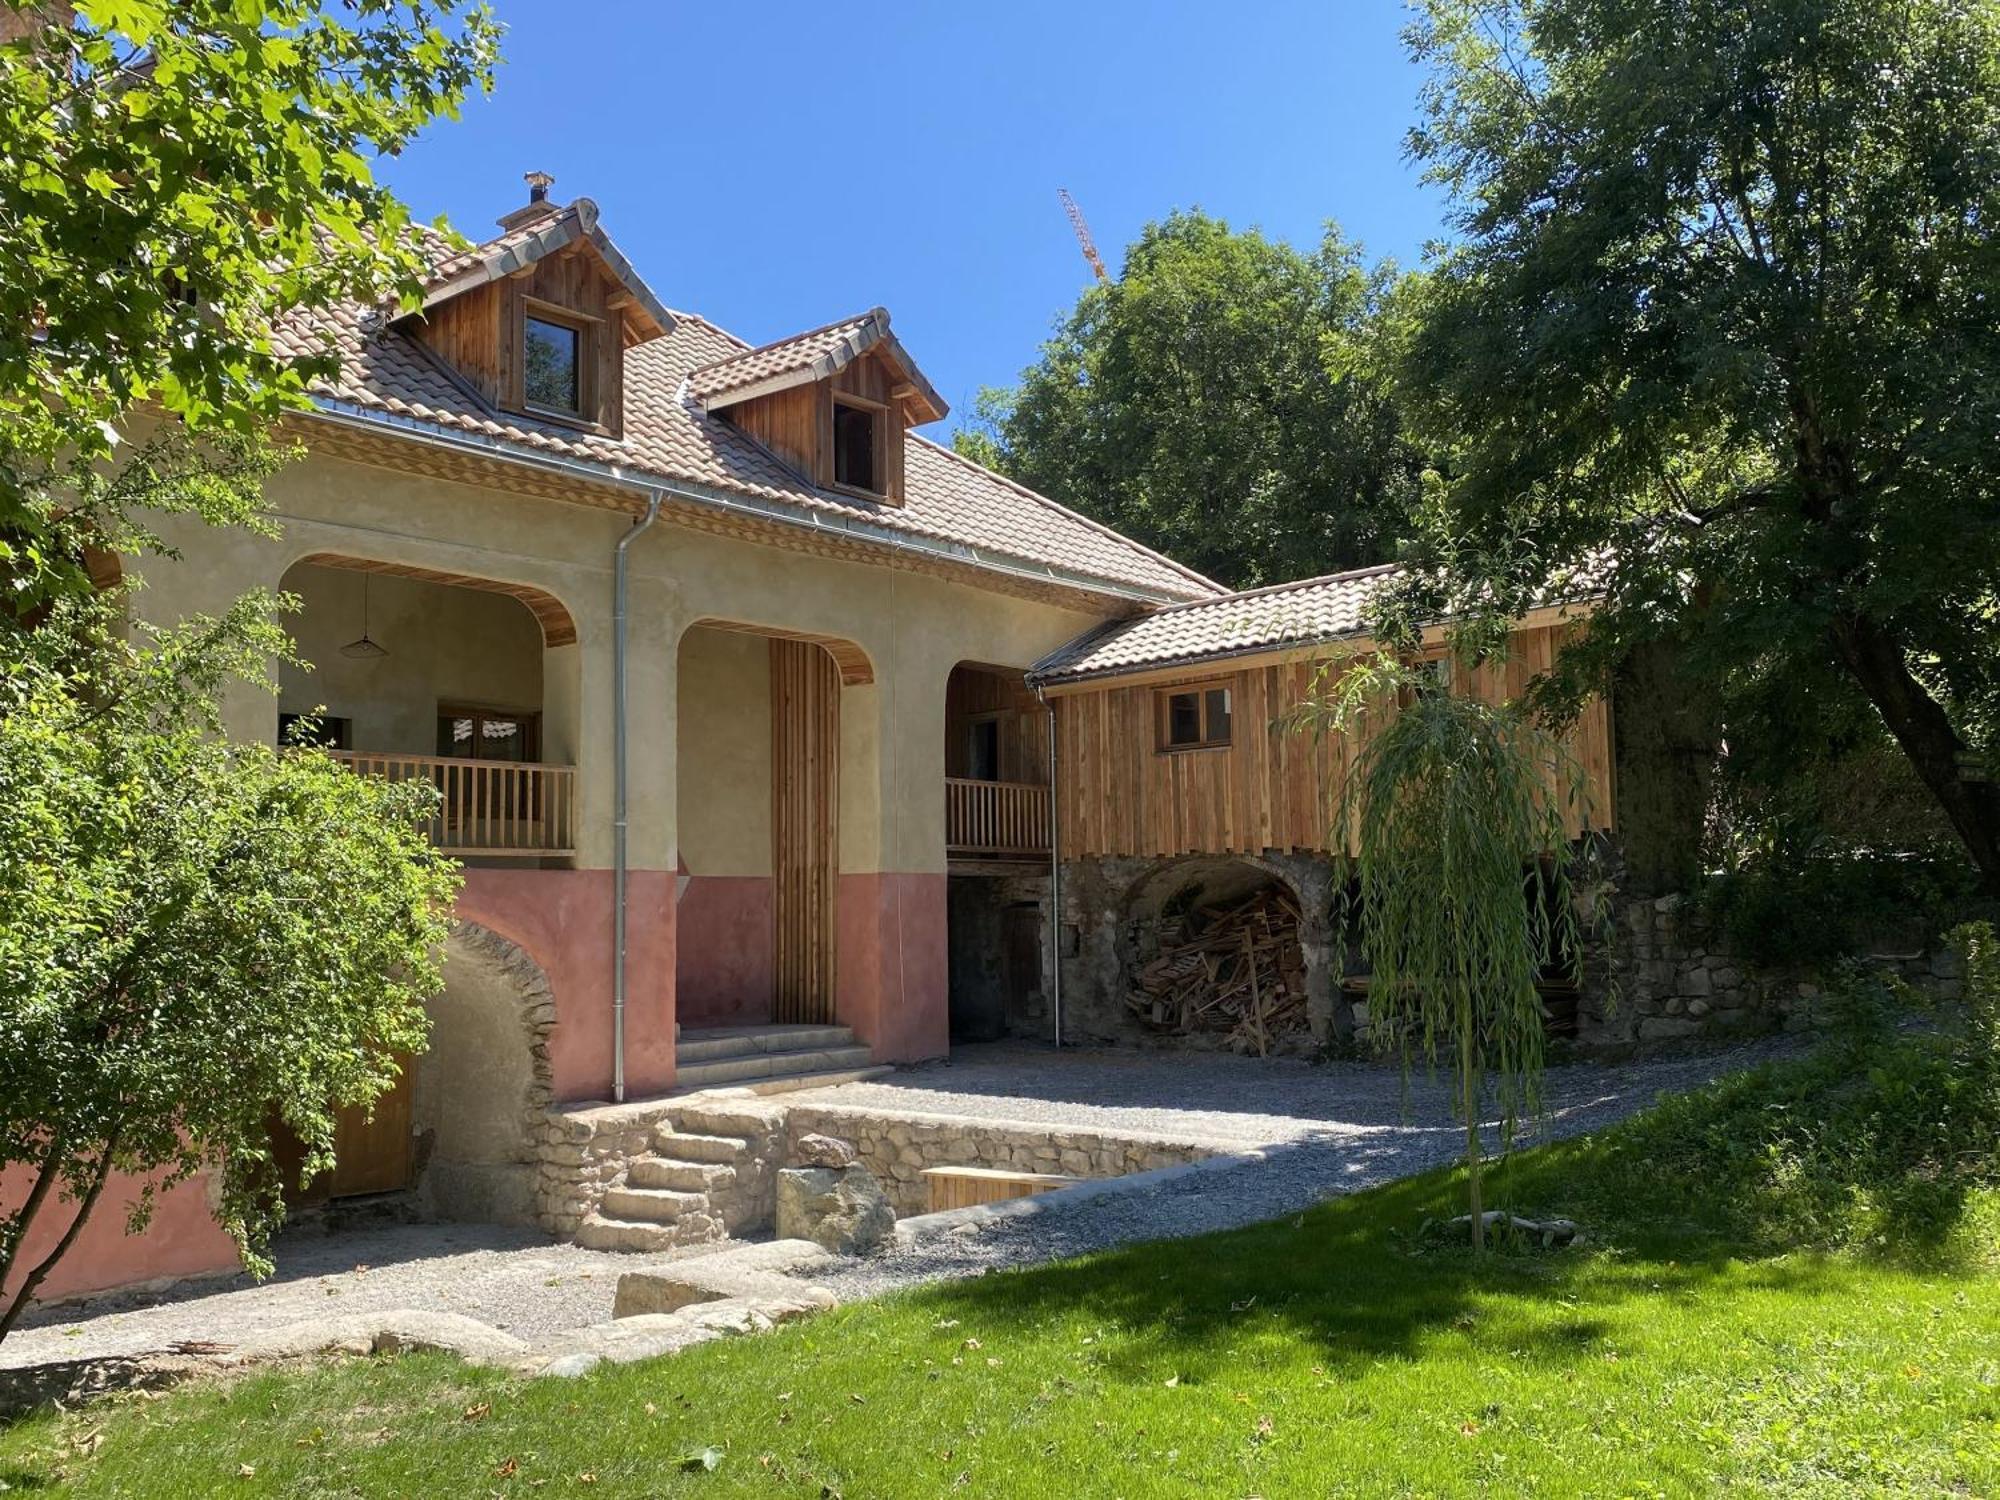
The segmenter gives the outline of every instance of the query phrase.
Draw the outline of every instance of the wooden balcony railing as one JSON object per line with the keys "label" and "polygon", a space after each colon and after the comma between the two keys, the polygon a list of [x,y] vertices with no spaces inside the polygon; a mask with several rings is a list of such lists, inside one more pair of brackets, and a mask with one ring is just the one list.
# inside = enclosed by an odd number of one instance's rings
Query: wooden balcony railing
{"label": "wooden balcony railing", "polygon": [[1049,789],[1039,784],[946,778],[947,810],[947,851],[949,855],[1002,856],[1046,856],[1049,851]]}
{"label": "wooden balcony railing", "polygon": [[440,803],[427,831],[438,851],[455,856],[504,857],[563,857],[575,853],[575,768],[569,766],[371,752],[331,751],[327,754],[359,773],[394,781],[427,780],[440,791]]}

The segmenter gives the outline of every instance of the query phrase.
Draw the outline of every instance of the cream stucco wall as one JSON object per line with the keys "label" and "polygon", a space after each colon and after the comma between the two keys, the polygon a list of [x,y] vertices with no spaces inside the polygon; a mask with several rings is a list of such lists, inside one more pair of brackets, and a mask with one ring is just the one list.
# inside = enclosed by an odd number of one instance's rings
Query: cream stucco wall
{"label": "cream stucco wall", "polygon": [[679,857],[689,873],[699,876],[769,876],[772,868],[772,732],[769,641],[764,637],[695,626],[680,638],[678,666],[678,761]]}
{"label": "cream stucco wall", "polygon": [[[303,606],[285,622],[308,666],[282,665],[277,711],[304,712],[322,707],[329,716],[351,719],[351,748],[427,755],[437,753],[436,717],[441,704],[542,712],[544,645],[540,625],[524,605],[508,596],[414,580],[299,563],[285,573],[283,585]],[[339,648],[362,633],[364,579],[369,636],[389,653],[386,657],[356,660],[342,655]]]}
{"label": "cream stucco wall", "polygon": [[[634,868],[673,870],[678,843],[680,641],[694,623],[710,618],[843,637],[861,646],[873,665],[875,681],[842,692],[841,867],[846,872],[942,873],[945,867],[942,730],[946,684],[953,665],[965,660],[1023,667],[1103,617],[931,577],[686,530],[664,520],[631,547],[630,660],[630,852]],[[298,559],[319,551],[535,586],[559,598],[576,620],[578,644],[546,652],[543,665],[544,759],[578,765],[579,867],[603,868],[611,864],[612,704],[612,554],[632,519],[623,514],[313,456],[280,473],[269,485],[280,537],[208,530],[183,518],[165,517],[161,528],[185,560],[146,559],[132,566],[144,581],[138,608],[155,621],[220,610],[248,588],[278,588]],[[243,739],[269,739],[275,723],[272,699],[245,688],[228,703],[229,732]],[[768,800],[768,782],[742,777],[740,816]]]}

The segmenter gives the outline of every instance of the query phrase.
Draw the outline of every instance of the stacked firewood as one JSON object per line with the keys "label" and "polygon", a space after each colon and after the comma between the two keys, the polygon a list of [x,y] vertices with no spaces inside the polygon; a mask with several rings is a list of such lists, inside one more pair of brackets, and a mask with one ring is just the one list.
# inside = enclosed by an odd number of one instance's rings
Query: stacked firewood
{"label": "stacked firewood", "polygon": [[1263,1055],[1308,1029],[1303,956],[1298,937],[1300,911],[1289,891],[1270,885],[1243,899],[1195,907],[1160,921],[1158,955],[1141,966],[1126,1004],[1149,1027],[1174,1034],[1221,1033],[1231,1049]]}

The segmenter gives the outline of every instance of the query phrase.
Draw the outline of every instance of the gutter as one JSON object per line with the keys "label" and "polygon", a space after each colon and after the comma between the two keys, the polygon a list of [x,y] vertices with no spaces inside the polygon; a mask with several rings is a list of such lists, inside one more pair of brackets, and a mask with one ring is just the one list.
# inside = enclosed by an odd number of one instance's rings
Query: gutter
{"label": "gutter", "polygon": [[961,543],[941,541],[852,518],[801,511],[785,504],[662,479],[617,465],[529,451],[483,433],[446,431],[426,422],[330,397],[315,397],[315,409],[308,418],[351,429],[384,432],[450,452],[470,454],[629,491],[642,497],[669,496],[714,510],[939,561],[953,563],[1016,579],[1072,589],[1082,593],[1151,606],[1198,602],[1049,565],[1039,564]]}

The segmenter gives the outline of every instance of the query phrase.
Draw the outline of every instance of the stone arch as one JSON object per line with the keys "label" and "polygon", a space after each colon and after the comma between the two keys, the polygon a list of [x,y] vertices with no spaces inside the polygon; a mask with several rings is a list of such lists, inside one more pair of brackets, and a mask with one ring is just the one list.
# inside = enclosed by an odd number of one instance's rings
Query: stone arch
{"label": "stone arch", "polygon": [[1338,1001],[1332,921],[1333,874],[1330,860],[1322,856],[1282,854],[1200,854],[1146,863],[1134,874],[1118,899],[1115,945],[1121,1000],[1143,967],[1159,955],[1162,923],[1193,905],[1225,905],[1273,884],[1289,892],[1300,911],[1298,938],[1303,961],[1307,1016],[1312,1041],[1320,1047],[1351,1032],[1349,1009]]}
{"label": "stone arch", "polygon": [[446,943],[442,991],[426,1005],[433,1023],[429,1048],[417,1066],[414,1107],[420,1189],[430,1210],[441,1218],[513,1224],[536,1223],[539,1135],[553,1096],[553,1072],[547,1044],[557,1016],[553,991],[541,965],[519,945],[477,922],[458,921]]}

